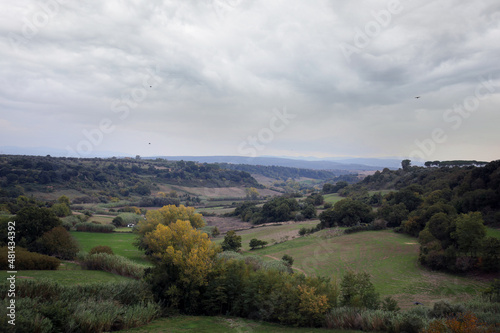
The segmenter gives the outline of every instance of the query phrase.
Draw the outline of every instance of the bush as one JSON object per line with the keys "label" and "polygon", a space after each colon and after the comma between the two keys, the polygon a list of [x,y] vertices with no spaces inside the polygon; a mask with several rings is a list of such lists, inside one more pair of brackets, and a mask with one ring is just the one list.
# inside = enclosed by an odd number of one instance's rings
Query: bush
{"label": "bush", "polygon": [[287,263],[288,266],[292,266],[294,261],[293,257],[287,254],[285,254],[284,256],[283,254],[282,261],[285,261],[283,262]]}
{"label": "bush", "polygon": [[445,318],[451,316],[455,316],[459,313],[461,313],[465,311],[464,307],[462,305],[456,304],[458,305],[453,305],[445,301],[439,301],[434,304],[432,311],[429,314],[435,318]]}
{"label": "bush", "polygon": [[381,309],[385,311],[392,311],[396,312],[400,310],[400,309],[396,300],[393,299],[393,298],[389,296],[383,299],[381,306]]}
{"label": "bush", "polygon": [[114,231],[116,226],[107,224],[107,225],[96,224],[87,222],[83,222],[85,223],[79,223],[75,225],[75,227],[76,231],[91,232],[95,232],[110,233]]}
{"label": "bush", "polygon": [[[27,250],[21,247],[16,247],[15,262],[15,270],[57,270],[61,262],[56,258],[41,254],[27,251]],[[0,270],[9,270],[8,253],[8,247],[0,247]]]}
{"label": "bush", "polygon": [[105,253],[110,255],[114,255],[114,253],[112,249],[108,246],[99,245],[99,246],[94,247],[89,251],[89,255],[91,255],[101,253]]}
{"label": "bush", "polygon": [[112,220],[112,224],[116,227],[119,227],[127,225],[124,222],[122,217],[118,216],[116,217]]}

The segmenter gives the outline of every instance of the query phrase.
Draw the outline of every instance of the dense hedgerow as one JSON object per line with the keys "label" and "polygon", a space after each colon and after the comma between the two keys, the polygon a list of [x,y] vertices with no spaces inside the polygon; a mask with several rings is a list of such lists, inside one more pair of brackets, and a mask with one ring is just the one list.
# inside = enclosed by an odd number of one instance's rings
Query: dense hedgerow
{"label": "dense hedgerow", "polygon": [[[59,267],[60,263],[59,259],[49,256],[27,251],[27,250],[21,247],[15,247],[15,268],[18,270],[55,270]],[[0,247],[0,270],[9,270],[8,253],[8,247]]]}
{"label": "dense hedgerow", "polygon": [[90,254],[78,253],[77,258],[83,268],[90,270],[101,270],[136,279],[141,279],[144,273],[145,266],[136,263],[124,257],[105,253],[100,253]]}
{"label": "dense hedgerow", "polygon": [[97,224],[88,222],[83,222],[85,223],[79,223],[75,225],[75,227],[76,231],[91,232],[95,232],[110,233],[114,231],[115,230],[115,226],[110,224],[104,224],[106,225],[101,224]]}
{"label": "dense hedgerow", "polygon": [[[160,306],[153,302],[153,296],[145,283],[138,281],[131,281],[116,283],[63,286],[53,281],[43,280],[37,281],[17,281],[16,308],[16,331],[21,332],[106,332],[127,329],[147,324],[160,315]],[[7,296],[8,285],[4,282],[0,287],[0,295],[4,298],[0,300],[0,307],[5,309],[9,301]],[[0,319],[0,328],[7,328],[7,316],[2,315]]]}

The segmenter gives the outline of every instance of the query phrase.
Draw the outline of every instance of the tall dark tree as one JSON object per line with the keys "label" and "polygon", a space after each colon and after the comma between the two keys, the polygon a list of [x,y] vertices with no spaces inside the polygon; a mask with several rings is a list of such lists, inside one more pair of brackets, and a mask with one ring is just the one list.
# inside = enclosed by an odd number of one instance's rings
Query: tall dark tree
{"label": "tall dark tree", "polygon": [[56,227],[61,225],[61,221],[54,213],[51,209],[35,207],[25,207],[18,212],[15,219],[16,223],[16,237],[20,246],[29,246],[46,232]]}
{"label": "tall dark tree", "polygon": [[403,160],[402,160],[401,164],[404,171],[408,171],[411,165],[411,160],[407,159]]}

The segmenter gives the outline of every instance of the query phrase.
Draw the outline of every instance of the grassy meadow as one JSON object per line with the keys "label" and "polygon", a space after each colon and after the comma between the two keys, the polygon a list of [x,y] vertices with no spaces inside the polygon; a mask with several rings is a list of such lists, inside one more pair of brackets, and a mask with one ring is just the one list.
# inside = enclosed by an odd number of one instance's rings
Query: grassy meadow
{"label": "grassy meadow", "polygon": [[138,249],[133,245],[136,235],[132,233],[102,233],[80,232],[72,231],[71,234],[76,239],[80,246],[81,251],[88,252],[94,247],[100,245],[106,245],[112,248],[114,253],[127,258],[135,262],[142,264],[147,264],[147,262],[144,258],[143,252]]}
{"label": "grassy meadow", "polygon": [[[67,269],[63,266],[69,264],[63,262],[58,270],[30,270],[18,271],[16,275],[17,279],[32,279],[39,280],[46,279],[57,282],[63,285],[71,285],[80,284],[97,283],[118,282],[132,280],[129,278],[107,272],[94,270],[83,270],[77,265],[71,269]],[[5,271],[0,271],[0,278],[3,282],[10,275]]]}
{"label": "grassy meadow", "polygon": [[418,263],[419,246],[416,239],[406,235],[395,233],[389,230],[362,232],[348,235],[332,236],[332,230],[325,230],[303,237],[296,236],[288,241],[274,245],[269,245],[264,248],[249,251],[248,243],[251,238],[256,238],[266,240],[274,239],[279,240],[279,235],[287,235],[305,225],[314,226],[318,221],[312,222],[261,228],[256,228],[238,232],[242,237],[242,244],[246,254],[251,254],[263,256],[265,260],[274,260],[281,257],[285,254],[291,255],[294,259],[293,266],[301,270],[308,275],[313,275],[329,277],[340,281],[345,272],[350,270],[358,272],[366,271],[371,274],[376,289],[382,296],[391,295],[398,301],[400,306],[404,308],[412,306],[417,301],[429,306],[439,300],[445,300],[454,301],[465,300],[478,293],[487,286],[486,282],[466,277],[431,271],[421,267]]}

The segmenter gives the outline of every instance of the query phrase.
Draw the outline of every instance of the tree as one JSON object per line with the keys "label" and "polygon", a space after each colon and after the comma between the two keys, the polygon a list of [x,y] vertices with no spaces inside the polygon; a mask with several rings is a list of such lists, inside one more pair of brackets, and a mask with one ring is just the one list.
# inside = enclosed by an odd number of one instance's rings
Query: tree
{"label": "tree", "polygon": [[259,193],[256,188],[252,187],[248,188],[246,188],[246,195],[247,199],[256,200],[257,200],[260,194]]}
{"label": "tree", "polygon": [[216,264],[216,256],[220,251],[220,247],[211,241],[207,234],[193,228],[189,221],[179,220],[168,225],[159,224],[155,229],[144,237],[154,259],[154,268],[146,271],[146,281],[150,283],[157,299],[163,301],[169,307],[179,308],[189,313],[195,312],[200,305],[199,298],[201,291],[208,283],[208,278]]}
{"label": "tree", "polygon": [[409,211],[408,211],[403,203],[400,203],[395,205],[385,204],[380,207],[377,212],[378,216],[386,221],[387,221],[387,226],[391,228],[400,226],[402,222],[408,218]]}
{"label": "tree", "polygon": [[205,224],[201,214],[196,213],[193,207],[186,207],[181,204],[178,208],[174,205],[168,205],[156,210],[149,210],[146,214],[146,220],[138,223],[135,231],[138,235],[138,239],[135,244],[141,249],[148,250],[144,242],[144,237],[149,233],[156,229],[159,224],[167,226],[174,223],[178,220],[189,221],[193,228],[202,228]]}
{"label": "tree", "polygon": [[43,234],[35,243],[33,247],[35,247],[37,252],[48,255],[54,256],[60,259],[66,260],[70,260],[74,259],[76,255],[79,250],[79,246],[75,240],[67,230],[63,226],[58,226]]}
{"label": "tree", "polygon": [[456,231],[451,235],[456,241],[460,250],[467,254],[475,257],[481,246],[482,241],[486,234],[486,228],[480,212],[471,212],[467,214],[460,214],[456,220]]}
{"label": "tree", "polygon": [[401,164],[404,171],[408,171],[411,165],[411,160],[407,159],[403,160],[402,160]]}
{"label": "tree", "polygon": [[370,281],[370,277],[368,273],[355,273],[348,270],[342,279],[341,284],[341,303],[343,306],[364,307],[371,309],[377,309],[379,306],[379,295]]}
{"label": "tree", "polygon": [[61,204],[66,204],[69,208],[70,204],[70,200],[67,196],[63,195],[61,196],[57,199],[57,202]]}
{"label": "tree", "polygon": [[46,232],[56,227],[61,225],[61,221],[54,213],[51,209],[35,207],[26,207],[19,210],[15,218],[16,224],[16,238],[19,246],[29,246]]}
{"label": "tree", "polygon": [[237,235],[235,231],[231,230],[227,232],[221,245],[223,251],[238,251],[241,246],[241,236]]}
{"label": "tree", "polygon": [[53,205],[52,205],[51,209],[55,214],[56,216],[61,217],[65,217],[71,215],[72,215],[71,209],[70,208],[67,204],[63,203],[57,203]]}
{"label": "tree", "polygon": [[315,218],[316,216],[316,209],[313,204],[309,204],[305,206],[305,207],[301,212],[304,218],[307,219]]}
{"label": "tree", "polygon": [[329,209],[319,215],[322,226],[327,228],[335,225],[342,226],[353,226],[362,223],[367,223],[371,222],[373,218],[372,209],[370,206],[360,201],[347,198],[339,201],[335,204],[333,210]]}
{"label": "tree", "polygon": [[249,245],[251,248],[251,250],[253,250],[258,247],[264,248],[263,247],[268,244],[268,242],[267,241],[259,240],[255,238],[253,238],[252,240],[251,238]]}
{"label": "tree", "polygon": [[121,216],[117,216],[112,220],[112,224],[116,227],[120,227],[124,225],[124,221],[122,217]]}

